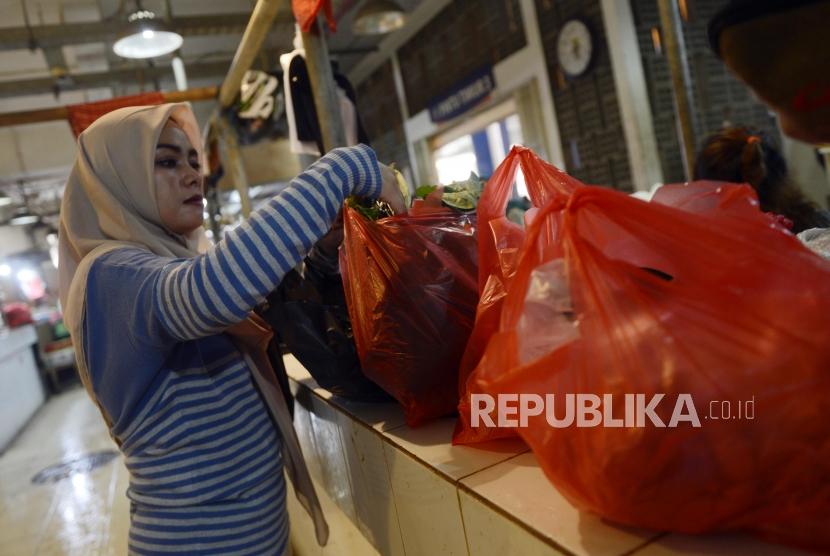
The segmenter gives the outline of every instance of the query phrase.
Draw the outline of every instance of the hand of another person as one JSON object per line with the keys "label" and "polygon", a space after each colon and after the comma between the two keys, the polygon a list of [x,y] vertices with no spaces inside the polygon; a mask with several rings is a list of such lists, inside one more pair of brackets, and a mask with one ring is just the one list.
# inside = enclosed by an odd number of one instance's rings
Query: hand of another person
{"label": "hand of another person", "polygon": [[379,166],[382,180],[382,188],[379,198],[383,201],[387,202],[396,214],[404,213],[407,209],[404,198],[399,186],[395,172],[389,167],[379,162]]}

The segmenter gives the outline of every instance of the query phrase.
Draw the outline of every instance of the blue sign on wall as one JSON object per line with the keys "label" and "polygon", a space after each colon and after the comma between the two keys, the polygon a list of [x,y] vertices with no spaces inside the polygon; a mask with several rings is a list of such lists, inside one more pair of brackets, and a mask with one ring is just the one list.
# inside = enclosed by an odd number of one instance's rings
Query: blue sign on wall
{"label": "blue sign on wall", "polygon": [[454,86],[449,93],[431,102],[429,106],[430,119],[436,123],[447,121],[460,115],[476,105],[488,96],[496,87],[491,65],[475,72]]}

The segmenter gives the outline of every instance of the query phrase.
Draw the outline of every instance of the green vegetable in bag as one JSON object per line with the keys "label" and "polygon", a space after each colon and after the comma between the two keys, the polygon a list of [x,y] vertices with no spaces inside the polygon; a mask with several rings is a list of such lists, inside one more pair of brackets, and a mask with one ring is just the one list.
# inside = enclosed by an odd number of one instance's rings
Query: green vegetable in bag
{"label": "green vegetable in bag", "polygon": [[484,181],[471,171],[470,177],[464,181],[454,182],[444,187],[442,201],[446,205],[452,208],[463,211],[474,210],[478,203],[484,185]]}

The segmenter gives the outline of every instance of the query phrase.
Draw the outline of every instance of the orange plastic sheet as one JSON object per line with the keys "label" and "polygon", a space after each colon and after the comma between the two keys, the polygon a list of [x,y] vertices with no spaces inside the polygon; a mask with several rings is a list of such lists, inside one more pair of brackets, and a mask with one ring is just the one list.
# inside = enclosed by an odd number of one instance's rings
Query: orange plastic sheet
{"label": "orange plastic sheet", "polygon": [[336,32],[336,23],[333,12],[331,0],[292,0],[292,9],[295,17],[303,32],[309,32],[312,28],[321,9],[323,10],[328,26],[331,32]]}

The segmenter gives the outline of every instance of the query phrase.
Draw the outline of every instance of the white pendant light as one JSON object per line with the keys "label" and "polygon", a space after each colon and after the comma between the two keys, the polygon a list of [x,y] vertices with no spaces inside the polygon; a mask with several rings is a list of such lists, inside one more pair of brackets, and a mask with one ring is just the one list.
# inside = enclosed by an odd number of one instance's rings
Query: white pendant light
{"label": "white pendant light", "polygon": [[14,226],[23,226],[37,223],[40,218],[29,210],[28,197],[23,181],[22,180],[17,183],[24,204],[13,211],[12,216],[7,223]]}
{"label": "white pendant light", "polygon": [[153,12],[146,10],[139,10],[129,15],[127,28],[119,36],[112,49],[117,55],[125,58],[138,59],[152,58],[171,53],[180,48],[183,42],[182,36],[166,28],[162,22],[158,20]]}
{"label": "white pendant light", "polygon": [[354,33],[360,35],[371,35],[384,34],[400,28],[405,24],[405,13],[397,3],[391,0],[367,0],[363,6],[357,11],[352,28]]}
{"label": "white pendant light", "polygon": [[39,216],[32,213],[26,208],[18,209],[8,223],[14,226],[21,226],[33,224],[37,223],[40,219]]}

